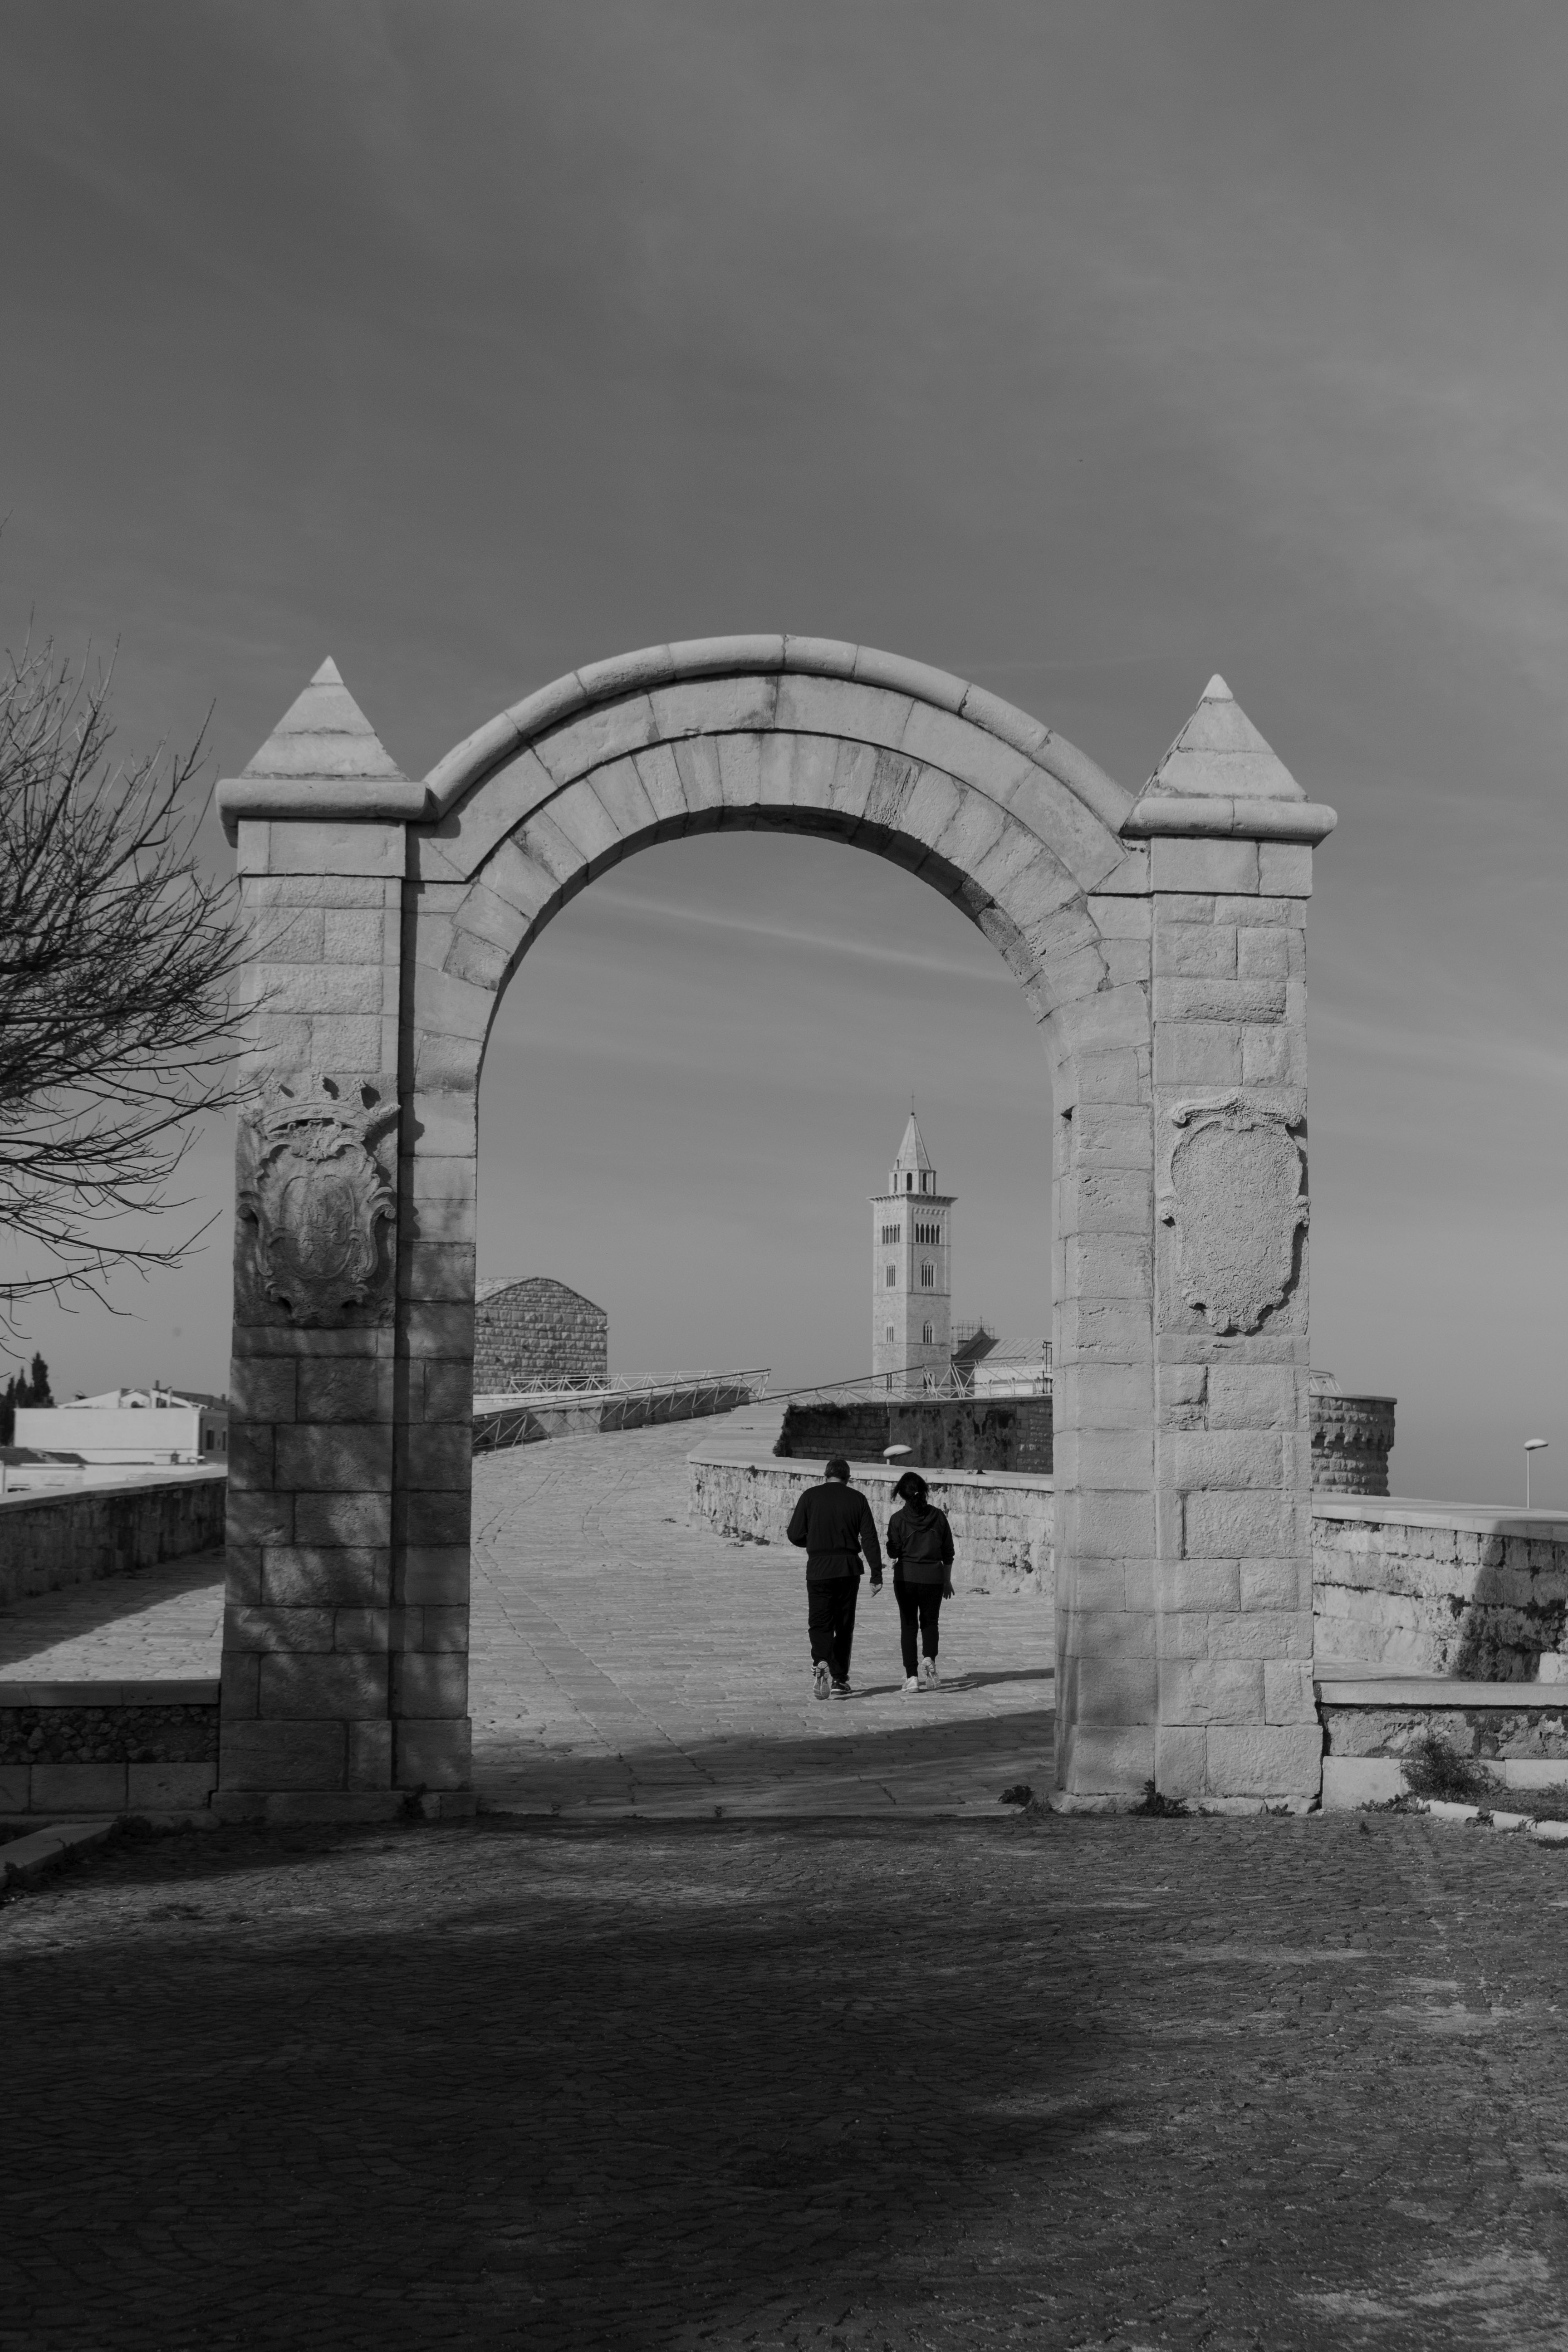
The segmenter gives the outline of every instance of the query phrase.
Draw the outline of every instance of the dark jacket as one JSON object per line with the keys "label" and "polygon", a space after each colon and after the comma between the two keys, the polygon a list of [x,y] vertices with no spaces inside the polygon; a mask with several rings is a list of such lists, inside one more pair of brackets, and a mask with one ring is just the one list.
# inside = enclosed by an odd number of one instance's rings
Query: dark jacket
{"label": "dark jacket", "polygon": [[949,1521],[941,1508],[929,1505],[922,1507],[907,1503],[890,1519],[888,1534],[888,1549],[898,1575],[905,1584],[940,1586],[945,1582],[954,1559],[954,1547]]}
{"label": "dark jacket", "polygon": [[836,1478],[808,1489],[801,1496],[786,1528],[789,1542],[807,1551],[806,1571],[808,1582],[822,1582],[847,1577],[858,1577],[862,1571],[861,1551],[869,1562],[874,1584],[882,1581],[882,1555],[874,1520],[864,1494]]}

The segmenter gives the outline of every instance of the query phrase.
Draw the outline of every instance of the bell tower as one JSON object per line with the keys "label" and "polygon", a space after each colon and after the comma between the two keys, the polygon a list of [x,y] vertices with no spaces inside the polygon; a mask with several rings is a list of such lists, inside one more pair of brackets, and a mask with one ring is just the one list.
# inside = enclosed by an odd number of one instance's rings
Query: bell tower
{"label": "bell tower", "polygon": [[897,1387],[945,1374],[951,1362],[951,1282],[953,1196],[940,1194],[933,1164],[927,1151],[912,1108],[885,1194],[873,1197],[873,1371]]}

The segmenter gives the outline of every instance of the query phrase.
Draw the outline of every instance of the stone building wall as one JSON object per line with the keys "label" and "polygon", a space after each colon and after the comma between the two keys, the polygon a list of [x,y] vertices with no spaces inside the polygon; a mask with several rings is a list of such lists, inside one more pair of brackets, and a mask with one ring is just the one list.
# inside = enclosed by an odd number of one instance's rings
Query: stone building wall
{"label": "stone building wall", "polygon": [[607,1318],[605,1311],[559,1281],[547,1277],[506,1278],[479,1285],[476,1294],[474,1393],[480,1395],[574,1381],[606,1380],[608,1375]]}

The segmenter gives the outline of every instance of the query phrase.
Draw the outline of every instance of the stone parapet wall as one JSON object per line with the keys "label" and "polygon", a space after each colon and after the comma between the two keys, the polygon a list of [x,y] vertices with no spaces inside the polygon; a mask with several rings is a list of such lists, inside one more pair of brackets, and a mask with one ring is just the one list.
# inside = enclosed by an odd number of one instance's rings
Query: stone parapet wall
{"label": "stone parapet wall", "polygon": [[[950,1517],[956,1550],[955,1582],[971,1590],[1027,1591],[1054,1605],[1054,1493],[1048,1483],[1023,1476],[926,1472],[931,1501]],[[787,1546],[786,1526],[800,1494],[823,1479],[823,1461],[733,1461],[699,1452],[689,1458],[694,1509],[721,1533],[742,1541]],[[880,1465],[857,1465],[852,1483],[867,1495],[880,1534],[900,1505],[892,1490],[901,1471]]]}
{"label": "stone parapet wall", "polygon": [[205,1808],[216,1783],[219,1740],[219,1685],[216,1680],[190,1682],[173,1680],[128,1684],[0,1684],[0,1814],[80,1815],[104,1812],[197,1811]]}
{"label": "stone parapet wall", "polygon": [[530,1277],[481,1288],[475,1313],[474,1393],[481,1395],[577,1380],[608,1379],[607,1315],[603,1309],[552,1277]]}
{"label": "stone parapet wall", "polygon": [[131,1574],[224,1545],[227,1477],[223,1470],[203,1468],[156,1479],[0,1498],[0,1606],[49,1591],[109,1577]]}
{"label": "stone parapet wall", "polygon": [[1454,1675],[1482,1682],[1526,1682],[1535,1676],[1541,1654],[1563,1648],[1568,1612],[1568,1522],[1398,1499],[1381,1503],[1321,1496],[1313,1512],[1313,1568],[1317,1650],[1336,1660],[1397,1666],[1412,1674]]}
{"label": "stone parapet wall", "polygon": [[889,1444],[907,1444],[911,1451],[906,1467],[994,1470],[1050,1476],[1053,1465],[1053,1402],[1047,1396],[1010,1399],[858,1400],[852,1402],[787,1402],[776,1451],[781,1456],[826,1458],[837,1454],[855,1463],[879,1462]]}

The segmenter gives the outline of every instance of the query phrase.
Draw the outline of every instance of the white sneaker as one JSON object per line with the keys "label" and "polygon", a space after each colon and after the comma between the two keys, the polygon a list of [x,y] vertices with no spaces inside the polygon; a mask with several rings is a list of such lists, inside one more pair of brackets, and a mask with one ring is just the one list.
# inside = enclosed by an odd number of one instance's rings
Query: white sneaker
{"label": "white sneaker", "polygon": [[918,1694],[922,1686],[919,1675],[911,1675],[905,1679],[901,1687],[903,1694]]}
{"label": "white sneaker", "polygon": [[921,1665],[921,1679],[923,1685],[928,1688],[934,1688],[939,1683],[939,1675],[937,1662],[934,1658],[928,1656],[922,1658]]}
{"label": "white sneaker", "polygon": [[814,1697],[818,1701],[828,1699],[831,1685],[830,1672],[826,1662],[819,1662],[814,1666],[813,1680]]}

